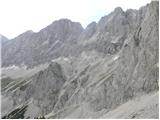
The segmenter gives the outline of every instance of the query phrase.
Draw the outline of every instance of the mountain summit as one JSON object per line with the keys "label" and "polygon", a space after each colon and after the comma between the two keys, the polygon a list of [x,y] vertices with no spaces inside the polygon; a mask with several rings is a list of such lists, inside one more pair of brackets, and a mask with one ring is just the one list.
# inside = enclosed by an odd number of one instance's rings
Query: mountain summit
{"label": "mountain summit", "polygon": [[159,63],[159,1],[153,1],[137,10],[130,10],[124,11],[119,7],[109,14],[101,18],[98,23],[94,22],[90,23],[84,30],[79,22],[73,22],[67,19],[61,19],[53,22],[53,23],[36,33],[28,31],[11,40],[7,40],[7,38],[1,37],[2,42],[2,73],[1,78],[2,106],[2,118],[75,118],[154,118],[158,118],[158,95],[159,87],[158,83]]}

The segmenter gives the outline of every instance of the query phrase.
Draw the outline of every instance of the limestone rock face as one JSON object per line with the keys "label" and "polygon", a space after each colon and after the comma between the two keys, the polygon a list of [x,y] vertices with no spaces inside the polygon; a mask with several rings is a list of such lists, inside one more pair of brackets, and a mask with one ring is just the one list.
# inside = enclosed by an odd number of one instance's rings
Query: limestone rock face
{"label": "limestone rock face", "polygon": [[1,44],[9,40],[7,39],[9,38],[4,37],[6,36],[0,35],[0,38]]}
{"label": "limestone rock face", "polygon": [[[50,64],[49,65],[46,69],[40,71],[36,74],[27,80],[23,80],[20,85],[16,88],[12,87],[14,92],[9,92],[7,96],[12,97],[13,106],[15,106],[23,104],[28,106],[28,108],[26,110],[26,116],[28,117],[37,117],[41,115],[45,115],[46,114],[52,110],[58,98],[59,93],[62,87],[66,80],[61,67],[62,66],[55,62],[54,62]],[[36,110],[35,111],[35,113],[29,113],[31,112],[29,111],[34,112],[34,110],[32,110],[32,108]],[[12,86],[15,86],[19,83],[14,83],[16,84]],[[3,94],[7,94],[5,91]],[[29,100],[29,104],[28,102]],[[34,114],[34,116],[32,115]]]}
{"label": "limestone rock face", "polygon": [[33,33],[32,31],[28,31],[20,35],[12,40],[8,41],[5,43],[3,44],[2,42],[2,66],[8,66],[13,64],[17,65],[22,64],[24,64],[30,67],[37,65],[41,63],[47,62],[51,60],[55,57],[57,57],[64,53],[63,52],[62,50],[60,53],[60,49],[61,49],[66,45],[66,47],[70,47],[69,46],[64,43],[66,42],[71,43],[71,45],[75,43],[77,38],[83,30],[82,26],[78,23],[73,22],[67,19],[61,19],[61,20],[53,22],[52,24],[41,30],[37,33]]}
{"label": "limestone rock face", "polygon": [[[159,54],[159,1],[154,1],[138,10],[131,10],[123,11],[120,7],[116,8],[113,12],[106,16],[102,17],[98,23],[93,22],[83,29],[80,24],[66,19],[59,20],[54,22],[50,25],[37,33],[33,33],[32,31],[28,31],[12,40],[2,43],[2,64],[3,68],[2,73],[2,96],[2,114],[4,118],[11,118],[12,112],[17,112],[14,117],[20,116],[24,118],[32,118],[42,116],[46,118],[123,118],[145,118],[149,117],[158,118],[158,98],[159,66],[158,60]],[[23,66],[27,66],[23,68],[23,75],[16,77],[14,73],[19,73]],[[131,110],[127,106],[132,105],[136,106]],[[23,114],[15,111],[18,109],[24,111]],[[140,102],[134,101],[136,97],[140,98]],[[123,110],[129,112],[127,113],[123,112],[123,115],[121,114]],[[145,103],[140,105],[144,98]],[[146,115],[150,112],[150,116]],[[7,106],[5,101],[8,101]]]}

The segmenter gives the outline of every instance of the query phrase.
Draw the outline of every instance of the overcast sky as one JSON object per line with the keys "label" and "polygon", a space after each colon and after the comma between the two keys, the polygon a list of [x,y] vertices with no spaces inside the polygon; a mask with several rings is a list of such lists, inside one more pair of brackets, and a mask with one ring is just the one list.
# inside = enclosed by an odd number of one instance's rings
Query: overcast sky
{"label": "overcast sky", "polygon": [[94,21],[98,22],[101,17],[108,14],[112,11],[117,7],[120,6],[124,10],[129,9],[127,8],[137,9],[142,6],[147,5],[145,4],[150,3],[151,0],[0,0],[0,34],[1,34],[9,38],[13,38],[22,33],[28,30],[32,30],[36,32],[50,24],[55,20],[57,20],[63,18],[67,18],[73,21],[80,22],[84,28],[91,22]]}

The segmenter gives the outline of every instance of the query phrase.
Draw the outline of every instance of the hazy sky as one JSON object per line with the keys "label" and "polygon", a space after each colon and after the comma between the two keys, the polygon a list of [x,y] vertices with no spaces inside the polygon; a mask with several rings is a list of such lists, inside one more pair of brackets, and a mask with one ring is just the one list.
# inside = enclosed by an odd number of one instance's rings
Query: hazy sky
{"label": "hazy sky", "polygon": [[145,5],[151,1],[152,0],[0,0],[0,34],[1,34],[9,38],[13,38],[22,33],[28,30],[32,30],[36,32],[50,24],[55,20],[63,18],[67,18],[73,21],[80,22],[84,28],[91,22],[94,21],[98,22],[101,17],[108,14],[109,13],[115,9],[113,8],[120,6],[124,10],[128,9],[129,8],[137,9],[142,6]]}

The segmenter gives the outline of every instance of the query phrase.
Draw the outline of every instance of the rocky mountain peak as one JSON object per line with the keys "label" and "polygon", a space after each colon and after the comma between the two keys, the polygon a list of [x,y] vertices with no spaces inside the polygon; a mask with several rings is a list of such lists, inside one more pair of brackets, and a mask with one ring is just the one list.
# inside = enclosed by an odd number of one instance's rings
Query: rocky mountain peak
{"label": "rocky mountain peak", "polygon": [[97,23],[95,22],[93,22],[88,25],[87,26],[83,32],[82,33],[80,37],[82,39],[89,39],[96,31],[96,27]]}
{"label": "rocky mountain peak", "polygon": [[79,22],[72,22],[71,20],[67,19],[62,19],[54,21],[51,25],[50,25],[45,28],[45,30],[49,30],[47,29],[55,31],[54,30],[56,29],[61,30],[65,30],[63,31],[67,30],[70,31],[74,30],[72,31],[82,32],[83,30],[83,28]]}
{"label": "rocky mountain peak", "polygon": [[119,14],[123,13],[124,12],[122,8],[120,7],[118,7],[114,9],[114,13]]}
{"label": "rocky mountain peak", "polygon": [[5,42],[9,40],[8,38],[0,34],[0,42]]}
{"label": "rocky mountain peak", "polygon": [[91,22],[91,23],[87,25],[86,30],[90,29],[95,28],[97,23],[94,21],[95,22]]}
{"label": "rocky mountain peak", "polygon": [[27,31],[21,34],[15,38],[13,39],[24,39],[28,37],[29,37],[35,33],[31,30],[27,30]]}
{"label": "rocky mountain peak", "polygon": [[[39,34],[42,34],[45,39],[50,39],[50,41],[53,40],[51,41],[59,40],[63,42],[69,40],[73,40],[77,38],[81,33],[83,30],[83,28],[79,22],[72,22],[71,20],[67,19],[59,19],[61,20],[57,20],[55,21],[51,24],[45,28],[40,31]],[[49,37],[51,38],[48,38]]]}
{"label": "rocky mountain peak", "polygon": [[[158,82],[159,65],[158,61],[159,51],[159,1],[155,1],[137,10],[128,10],[125,12],[119,7],[115,9],[112,13],[101,18],[98,23],[93,22],[84,29],[82,27],[79,23],[66,19],[62,19],[55,21],[50,25],[36,33],[27,32],[23,35],[7,42],[2,43],[2,88],[3,92],[2,103],[3,118],[34,118],[40,116],[43,118],[100,118],[107,115],[107,118],[158,118],[158,98],[157,96],[159,87]],[[137,102],[137,97],[142,95],[142,100]],[[18,73],[23,75],[18,77]],[[143,95],[147,95],[149,97],[143,97]],[[22,65],[26,67],[21,67]]]}

